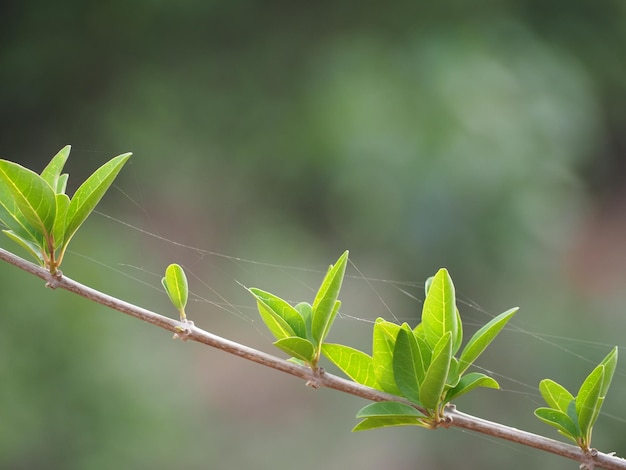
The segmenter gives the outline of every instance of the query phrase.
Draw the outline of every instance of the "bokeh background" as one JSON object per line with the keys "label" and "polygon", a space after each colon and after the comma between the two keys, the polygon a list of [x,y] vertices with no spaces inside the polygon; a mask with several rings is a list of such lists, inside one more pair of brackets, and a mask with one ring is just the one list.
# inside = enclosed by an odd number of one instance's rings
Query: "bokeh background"
{"label": "bokeh background", "polygon": [[[135,153],[96,213],[77,235],[62,269],[67,275],[104,291],[168,315],[176,315],[159,286],[165,265],[177,261],[187,268],[194,297],[188,313],[200,327],[272,353],[271,339],[256,317],[253,302],[238,283],[264,288],[294,301],[310,299],[326,267],[348,248],[353,262],[344,287],[342,314],[330,339],[370,350],[371,323],[377,316],[415,323],[419,318],[424,280],[443,265],[450,270],[462,301],[461,312],[469,332],[510,306],[521,306],[521,313],[479,362],[502,382],[504,391],[480,391],[456,404],[464,411],[553,437],[558,435],[531,415],[541,403],[536,386],[546,376],[574,389],[614,344],[622,346],[625,328],[626,234],[626,7],[622,1],[407,2],[167,1],[49,2],[3,2],[0,11],[0,155],[39,171],[62,146],[71,143],[70,192],[94,169],[120,152]],[[307,389],[301,381],[201,346],[171,340],[169,334],[68,294],[45,289],[42,282],[5,264],[0,269],[0,469],[317,469],[572,468],[575,462],[455,430],[431,432],[407,428],[350,434],[361,400],[332,391]],[[599,450],[626,455],[625,367],[620,364],[593,439]],[[17,251],[7,238],[0,245]]]}

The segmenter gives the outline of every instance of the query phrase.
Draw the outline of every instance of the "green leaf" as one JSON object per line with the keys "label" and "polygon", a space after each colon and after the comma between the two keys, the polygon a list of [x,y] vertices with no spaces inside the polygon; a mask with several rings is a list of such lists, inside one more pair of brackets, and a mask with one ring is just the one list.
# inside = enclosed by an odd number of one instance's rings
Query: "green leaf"
{"label": "green leaf", "polygon": [[424,333],[423,325],[424,324],[420,323],[413,328],[413,332],[417,338],[421,338],[425,343],[426,341],[426,337]]}
{"label": "green leaf", "polygon": [[425,417],[425,415],[415,408],[407,404],[390,401],[383,401],[369,404],[364,407],[357,413],[356,418],[361,419],[379,417],[414,417],[416,418]]}
{"label": "green leaf", "polygon": [[603,360],[600,364],[605,367],[604,373],[604,377],[602,385],[600,392],[600,397],[604,397],[608,394],[608,389],[610,385],[616,368],[618,355],[618,350],[617,345]]}
{"label": "green leaf", "polygon": [[182,317],[188,300],[188,282],[183,268],[177,264],[170,264],[166,269],[165,275],[162,279],[162,283],[174,307],[181,312]]}
{"label": "green leaf", "polygon": [[459,350],[462,344],[463,338],[463,331],[462,322],[460,314],[459,309],[455,307],[456,317],[457,330],[456,335],[453,339],[452,354],[455,355]]}
{"label": "green leaf", "polygon": [[12,240],[17,243],[21,246],[43,266],[44,262],[39,245],[37,245],[28,240],[26,240],[16,234],[11,230],[3,230],[4,233]]}
{"label": "green leaf", "polygon": [[568,414],[556,409],[543,407],[535,410],[534,414],[542,421],[558,429],[560,433],[567,437],[575,442],[578,442],[576,438],[578,431],[576,426]]}
{"label": "green leaf", "polygon": [[543,379],[539,385],[539,389],[542,396],[548,405],[553,408],[566,413],[570,404],[574,399],[571,393],[562,386],[551,379]]}
{"label": "green leaf", "polygon": [[[262,319],[275,338],[280,339],[295,336],[299,336],[288,322],[283,316],[284,313],[280,307],[273,308],[272,304],[276,305],[275,299],[281,299],[267,292],[254,288],[247,289],[255,298],[257,302],[257,308]],[[286,301],[281,301],[288,305]],[[296,311],[298,315],[300,314]]]}
{"label": "green leaf", "polygon": [[[425,366],[425,371],[430,364],[432,357],[433,352],[430,347],[427,343],[425,339],[424,339],[418,334],[414,333],[420,353],[422,360],[422,362]],[[423,382],[423,377],[420,378],[420,383]],[[425,377],[425,372],[424,375]]]}
{"label": "green leaf", "polygon": [[450,363],[450,367],[446,381],[445,385],[446,389],[450,389],[456,387],[461,378],[459,374],[459,361],[455,357],[451,357]]}
{"label": "green leaf", "polygon": [[398,388],[404,396],[414,403],[420,403],[419,393],[421,383],[424,379],[428,365],[423,359],[415,336],[409,325],[404,323],[398,332],[393,354],[393,370],[395,382]]}
{"label": "green leaf", "polygon": [[439,341],[433,351],[432,359],[420,388],[420,401],[427,410],[435,410],[438,406],[441,400],[450,368],[450,363],[452,356],[452,332],[447,332]]}
{"label": "green leaf", "polygon": [[301,302],[296,304],[294,308],[298,311],[304,320],[305,330],[310,339],[312,339],[310,336],[312,317],[312,307],[309,303],[305,302]]}
{"label": "green leaf", "polygon": [[69,197],[66,194],[60,193],[55,195],[56,203],[56,212],[52,235],[53,235],[54,244],[55,248],[60,247],[63,243],[65,232],[67,211],[69,207],[70,201]]}
{"label": "green leaf", "polygon": [[400,426],[425,426],[419,418],[407,416],[405,417],[370,418],[366,418],[355,426],[352,430],[354,432],[369,430],[380,428]]}
{"label": "green leaf", "polygon": [[67,222],[64,240],[64,244],[67,245],[80,226],[81,226],[96,206],[110,186],[123,166],[132,154],[127,153],[113,158],[95,171],[78,189],[72,198],[67,213]]}
{"label": "green leaf", "polygon": [[45,244],[45,235],[36,229],[28,222],[19,209],[13,196],[7,185],[6,186],[0,178],[0,221],[10,230],[21,239],[31,242],[38,247],[36,251],[41,252]]}
{"label": "green leaf", "polygon": [[437,272],[433,279],[424,302],[422,313],[422,321],[424,334],[429,345],[433,348],[447,332],[451,332],[453,338],[457,338],[458,329],[455,300],[455,291],[454,286],[447,270],[443,268]]}
{"label": "green leaf", "polygon": [[46,181],[56,194],[61,194],[65,192],[65,187],[67,180],[67,176],[61,179],[61,173],[70,153],[71,146],[67,145],[60,150],[52,159],[48,165],[44,169],[41,174],[42,179]]}
{"label": "green leaf", "polygon": [[349,377],[356,382],[374,388],[379,387],[375,377],[372,357],[363,352],[345,345],[329,343],[322,344],[322,352],[326,357]]}
{"label": "green leaf", "polygon": [[476,372],[472,372],[461,377],[457,385],[446,393],[446,400],[450,401],[459,397],[478,387],[498,389],[500,388],[498,382],[492,378],[484,374]]}
{"label": "green leaf", "polygon": [[357,419],[364,419],[353,428],[353,432],[396,426],[405,426],[410,425],[425,426],[421,419],[425,417],[420,411],[408,405],[400,403],[387,401],[370,404],[361,409],[357,414]]}
{"label": "green leaf", "polygon": [[60,175],[57,184],[56,193],[59,194],[64,194],[66,191],[67,184],[69,175],[66,173]]}
{"label": "green leaf", "polygon": [[475,333],[465,347],[460,357],[460,375],[474,362],[493,340],[510,319],[518,310],[518,308],[512,308],[495,317]]}
{"label": "green leaf", "polygon": [[299,311],[284,300],[268,292],[255,288],[250,288],[249,291],[257,300],[259,311],[265,323],[277,339],[281,339],[285,337],[297,336],[306,339],[307,336],[306,331],[305,321],[302,315]]}
{"label": "green leaf", "polygon": [[45,180],[35,173],[13,162],[0,159],[0,184],[5,186],[14,200],[15,206],[21,213],[28,224],[39,234],[44,238],[51,233],[54,222],[56,206],[55,193]]}
{"label": "green leaf", "polygon": [[372,360],[376,380],[382,390],[396,395],[400,395],[400,391],[395,383],[393,371],[393,353],[397,336],[400,329],[399,325],[386,321],[379,317],[374,324],[373,335]]}
{"label": "green leaf", "polygon": [[420,401],[426,409],[435,410],[440,403],[449,371],[452,354],[452,334],[449,330],[441,339],[434,348],[431,363],[427,371],[420,390]]}
{"label": "green leaf", "polygon": [[342,303],[340,300],[336,300],[330,316],[327,321],[325,330],[323,331],[321,336],[320,343],[318,343],[318,347],[321,347],[322,342],[326,338],[335,319],[341,307]]}
{"label": "green leaf", "polygon": [[[599,364],[584,381],[579,390],[576,400],[576,413],[578,417],[578,423],[581,435],[590,437],[591,429],[598,414],[601,404],[600,397],[600,393],[604,376],[604,366]],[[587,438],[587,444],[589,443]]]}
{"label": "green leaf", "polygon": [[276,346],[288,354],[309,364],[313,363],[315,356],[315,347],[311,342],[303,338],[294,336],[292,337],[282,338],[273,343]]}
{"label": "green leaf", "polygon": [[319,289],[312,306],[312,316],[311,335],[314,342],[321,345],[329,330],[333,322],[338,309],[337,300],[345,272],[348,256],[348,251],[345,251],[340,257],[334,265],[331,265]]}
{"label": "green leaf", "polygon": [[577,430],[576,436],[581,435],[579,427],[579,422],[577,413],[576,408],[576,399],[575,399],[571,401],[569,405],[566,413],[571,420],[574,424]]}

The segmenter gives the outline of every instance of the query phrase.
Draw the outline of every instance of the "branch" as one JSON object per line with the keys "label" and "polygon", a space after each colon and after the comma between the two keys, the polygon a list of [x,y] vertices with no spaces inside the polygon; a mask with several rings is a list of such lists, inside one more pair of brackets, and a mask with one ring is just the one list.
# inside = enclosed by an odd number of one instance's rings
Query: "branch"
{"label": "branch", "polygon": [[579,447],[511,427],[489,421],[460,412],[452,405],[448,405],[446,409],[446,415],[451,421],[450,425],[456,427],[478,432],[556,454],[582,463],[580,468],[586,470],[592,470],[596,467],[612,470],[626,469],[626,460],[611,454],[602,453],[593,448],[589,453],[584,453]]}
{"label": "branch", "polygon": [[[394,395],[379,391],[319,370],[315,371],[218,336],[194,326],[192,322],[181,322],[126,302],[81,284],[59,273],[53,275],[45,269],[0,248],[0,259],[9,263],[46,281],[46,287],[64,289],[95,302],[157,326],[176,334],[184,340],[189,340],[201,343],[306,380],[308,386],[330,388],[374,401],[393,401],[407,403],[409,402]],[[518,443],[552,453],[580,462],[582,468],[589,470],[599,467],[609,470],[626,470],[626,460],[594,450],[585,454],[579,447],[465,414],[457,410],[452,404],[446,407],[447,421],[444,426],[462,428]]]}

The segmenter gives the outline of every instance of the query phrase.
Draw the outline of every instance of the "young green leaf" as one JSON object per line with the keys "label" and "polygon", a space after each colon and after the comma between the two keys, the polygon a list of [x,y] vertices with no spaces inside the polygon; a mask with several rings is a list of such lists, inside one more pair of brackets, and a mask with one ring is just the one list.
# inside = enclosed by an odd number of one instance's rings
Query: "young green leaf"
{"label": "young green leaf", "polygon": [[180,312],[181,320],[186,320],[185,309],[188,298],[188,282],[183,268],[177,264],[170,264],[166,269],[165,277],[162,278],[162,283],[174,307]]}
{"label": "young green leaf", "polygon": [[[304,325],[304,321],[300,316],[299,312],[285,301],[274,295],[256,288],[251,288],[247,290],[256,298],[259,312],[262,319],[272,334],[278,339],[296,336],[303,337],[297,333],[291,325],[292,323],[298,327],[300,332]],[[300,317],[300,321],[296,320]]]}
{"label": "young green leaf", "polygon": [[603,383],[600,392],[600,396],[603,397],[607,396],[608,389],[610,385],[616,368],[618,356],[618,350],[617,345],[603,360],[600,364],[605,367]]}
{"label": "young green leaf", "polygon": [[396,395],[400,395],[400,391],[395,383],[393,371],[393,354],[396,338],[400,329],[399,325],[386,321],[379,317],[374,324],[373,335],[372,360],[376,380],[382,390]]}
{"label": "young green leaf", "polygon": [[478,387],[484,387],[488,388],[499,389],[499,385],[497,381],[490,377],[478,372],[473,372],[462,376],[455,387],[447,391],[445,397],[445,401],[450,401],[459,397]]}
{"label": "young green leaf", "polygon": [[55,248],[60,247],[63,243],[65,232],[67,211],[69,207],[70,201],[69,197],[65,194],[59,193],[55,195],[56,203],[56,214],[52,232]]}
{"label": "young green leaf", "polygon": [[576,413],[578,417],[578,423],[581,435],[585,439],[583,440],[588,446],[591,434],[591,429],[598,414],[601,403],[600,398],[600,393],[602,386],[602,382],[604,378],[604,366],[599,364],[585,380],[581,386],[576,399]]}
{"label": "young green leaf", "polygon": [[457,332],[455,337],[453,337],[452,354],[455,355],[460,349],[462,344],[463,338],[463,331],[462,322],[460,314],[459,309],[455,307],[456,315]]}
{"label": "young green leaf", "polygon": [[[423,339],[419,334],[414,334],[417,343],[422,362],[425,367],[424,371],[426,371],[432,359],[432,355],[433,351],[432,350],[424,338]],[[423,382],[423,377],[420,377],[420,383]]]}
{"label": "young green leaf", "polygon": [[408,425],[427,426],[420,420],[426,416],[418,410],[406,404],[396,402],[385,401],[370,404],[362,408],[357,414],[357,419],[364,419],[353,428],[353,432],[395,426],[404,426]]}
{"label": "young green leaf", "polygon": [[452,354],[452,334],[449,330],[440,340],[434,348],[431,362],[426,374],[420,390],[420,400],[424,407],[429,410],[436,410],[441,400],[449,371]]}
{"label": "young green leaf", "polygon": [[390,401],[383,401],[369,404],[364,407],[357,413],[356,417],[357,419],[391,417],[409,417],[418,418],[425,417],[425,415],[415,408],[407,404]]}
{"label": "young green leaf", "polygon": [[315,358],[315,348],[311,342],[306,339],[294,336],[294,337],[281,338],[273,344],[288,354],[309,364],[313,362]]}
{"label": "young green leaf", "polygon": [[447,332],[451,332],[454,339],[457,338],[458,329],[455,299],[455,289],[447,269],[441,268],[434,277],[430,286],[423,306],[422,315],[423,330],[428,344],[433,348]]}
{"label": "young green leaf", "polygon": [[56,193],[59,194],[65,194],[68,180],[69,176],[66,172],[65,174],[61,174],[58,179],[57,184]]}
{"label": "young green leaf", "polygon": [[43,266],[44,264],[44,260],[42,256],[41,251],[40,245],[34,243],[19,236],[11,230],[3,230],[4,233],[12,240],[21,246]]}
{"label": "young green leaf", "polygon": [[312,318],[312,307],[309,303],[305,302],[301,302],[296,304],[294,308],[299,312],[303,319],[305,327],[305,331],[309,337],[308,339],[311,339],[310,335]]}
{"label": "young green leaf", "polygon": [[461,378],[459,374],[459,362],[457,358],[451,356],[450,362],[450,366],[447,377],[445,387],[448,390],[453,388],[457,385]]}
{"label": "young green leaf", "polygon": [[510,319],[518,310],[518,308],[512,308],[495,317],[476,332],[472,337],[463,350],[460,357],[460,375],[474,362],[493,340]]}
{"label": "young green leaf", "polygon": [[67,180],[67,175],[62,179],[60,179],[63,168],[70,154],[71,146],[67,145],[60,150],[52,159],[42,172],[41,176],[50,186],[56,194],[61,194],[65,192],[65,187]]}
{"label": "young green leaf", "polygon": [[576,437],[578,434],[578,430],[576,424],[574,423],[569,415],[559,410],[551,408],[542,407],[535,410],[534,414],[542,421],[558,429],[560,433],[577,443]]}
{"label": "young green leaf", "polygon": [[338,308],[336,302],[342,283],[346,268],[348,256],[348,251],[345,251],[340,257],[334,265],[331,265],[319,289],[312,306],[312,318],[311,333],[313,341],[321,345],[331,326]]}
{"label": "young green leaf", "polygon": [[409,416],[403,417],[400,416],[396,417],[366,418],[355,426],[352,430],[352,432],[356,432],[369,430],[388,427],[407,426],[418,426],[429,427],[418,418]]}
{"label": "young green leaf", "polygon": [[566,413],[570,404],[574,399],[571,393],[558,383],[549,379],[543,379],[539,385],[539,389],[542,396],[548,405],[553,408]]}
{"label": "young green leaf", "polygon": [[[255,288],[250,288],[249,291],[257,300],[259,307],[259,311],[267,326],[277,339],[285,337],[296,336],[307,339],[307,332],[304,318],[300,311],[281,298],[263,290]],[[261,309],[261,303],[264,307],[263,312]],[[267,317],[269,312],[271,318]]]}
{"label": "young green leaf", "polygon": [[67,222],[64,240],[64,244],[67,245],[80,226],[81,226],[96,206],[110,186],[123,166],[132,154],[126,153],[113,158],[95,171],[78,189],[72,198],[67,213]]}
{"label": "young green leaf", "polygon": [[45,239],[51,232],[54,223],[56,207],[55,193],[45,180],[31,170],[27,169],[16,163],[0,159],[0,184],[5,186],[13,198],[16,207],[21,213],[28,224]]}
{"label": "young green leaf", "polygon": [[336,300],[333,308],[330,315],[327,319],[325,327],[322,331],[320,339],[318,345],[318,349],[324,340],[327,336],[334,321],[340,309],[342,304],[340,300]]}
{"label": "young green leaf", "polygon": [[423,359],[415,336],[409,325],[404,323],[398,332],[393,353],[393,370],[395,382],[398,388],[404,396],[414,403],[419,403],[420,384],[424,379],[428,365]]}
{"label": "young green leaf", "polygon": [[[616,346],[603,360],[600,365],[604,367],[604,371],[601,388],[600,389],[594,412],[590,418],[591,425],[592,427],[598,417],[603,404],[615,370],[617,362],[618,349]],[[591,428],[587,440],[590,441],[591,437]]]}
{"label": "young green leaf", "polygon": [[417,338],[419,338],[426,342],[426,335],[425,337],[423,325],[421,322],[414,327],[413,332]]}
{"label": "young green leaf", "polygon": [[372,357],[363,352],[345,345],[329,343],[322,344],[322,352],[326,357],[349,377],[356,382],[374,388],[379,387],[375,377]]}
{"label": "young green leaf", "polygon": [[572,421],[576,427],[577,431],[577,435],[580,435],[579,421],[576,409],[576,399],[575,399],[571,401],[569,405],[566,413]]}
{"label": "young green leaf", "polygon": [[37,251],[41,259],[41,252],[45,243],[45,234],[35,228],[28,222],[19,209],[13,196],[8,186],[3,183],[0,178],[0,221],[17,236],[21,239],[32,243],[37,246]]}

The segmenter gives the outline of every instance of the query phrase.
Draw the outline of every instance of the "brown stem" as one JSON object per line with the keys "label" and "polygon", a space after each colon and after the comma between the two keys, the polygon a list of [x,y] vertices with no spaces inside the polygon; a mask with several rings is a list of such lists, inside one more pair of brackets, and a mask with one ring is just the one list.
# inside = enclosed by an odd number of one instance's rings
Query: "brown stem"
{"label": "brown stem", "polygon": [[[405,399],[361,385],[357,383],[326,373],[322,369],[312,370],[218,336],[194,326],[192,322],[181,322],[126,302],[81,284],[61,274],[55,275],[43,268],[20,258],[0,247],[0,259],[5,261],[44,280],[48,287],[65,289],[93,301],[177,334],[181,339],[195,341],[295,376],[306,380],[308,384],[316,388],[321,387],[330,388],[374,401],[394,401],[408,403]],[[610,470],[626,470],[626,461],[613,455],[598,452],[594,449],[586,453],[578,447],[462,413],[450,404],[445,410],[446,427],[453,426],[508,440],[562,456],[579,462],[588,469],[598,467]]]}

